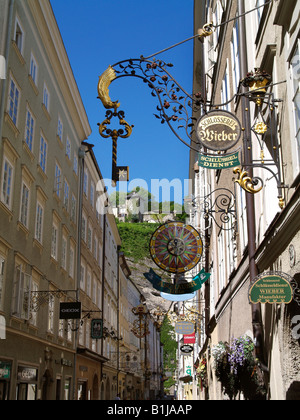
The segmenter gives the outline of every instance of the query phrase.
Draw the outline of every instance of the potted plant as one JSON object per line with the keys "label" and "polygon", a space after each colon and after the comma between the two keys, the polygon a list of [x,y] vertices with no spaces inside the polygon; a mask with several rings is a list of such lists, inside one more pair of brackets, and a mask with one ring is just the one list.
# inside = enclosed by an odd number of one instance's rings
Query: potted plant
{"label": "potted plant", "polygon": [[255,359],[254,352],[255,347],[251,338],[247,336],[242,336],[233,340],[231,346],[226,343],[221,342],[213,348],[212,353],[215,360],[215,370],[217,379],[221,382],[223,391],[232,399],[236,398],[239,393],[243,393],[245,399],[250,400],[264,399],[266,393],[263,384],[259,377],[259,371],[256,358]]}
{"label": "potted plant", "polygon": [[201,391],[203,391],[203,388],[207,388],[208,384],[207,371],[207,359],[204,357],[201,361],[198,367],[197,366],[196,374],[198,378],[200,387],[201,387]]}

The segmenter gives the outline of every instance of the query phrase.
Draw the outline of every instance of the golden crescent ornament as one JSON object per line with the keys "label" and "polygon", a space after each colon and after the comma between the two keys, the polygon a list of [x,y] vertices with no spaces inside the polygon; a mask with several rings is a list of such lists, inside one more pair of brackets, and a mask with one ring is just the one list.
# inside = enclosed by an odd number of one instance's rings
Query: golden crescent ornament
{"label": "golden crescent ornament", "polygon": [[107,70],[99,77],[98,88],[98,92],[99,98],[102,102],[103,106],[107,109],[115,109],[119,107],[120,107],[120,103],[117,102],[119,101],[113,101],[110,99],[109,92],[109,87],[112,82],[113,81],[117,78],[116,73],[112,66],[109,66]]}

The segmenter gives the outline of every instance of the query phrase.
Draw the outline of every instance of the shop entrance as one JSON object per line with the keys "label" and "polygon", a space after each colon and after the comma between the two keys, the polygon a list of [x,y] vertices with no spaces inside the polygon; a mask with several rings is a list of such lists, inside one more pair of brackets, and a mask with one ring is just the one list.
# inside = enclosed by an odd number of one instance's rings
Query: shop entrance
{"label": "shop entrance", "polygon": [[17,400],[26,401],[24,400],[31,401],[36,400],[36,396],[37,388],[36,384],[19,383],[17,389]]}
{"label": "shop entrance", "polygon": [[36,400],[37,394],[37,386],[38,370],[34,368],[25,366],[18,365],[17,377],[18,381],[17,386],[17,400]]}

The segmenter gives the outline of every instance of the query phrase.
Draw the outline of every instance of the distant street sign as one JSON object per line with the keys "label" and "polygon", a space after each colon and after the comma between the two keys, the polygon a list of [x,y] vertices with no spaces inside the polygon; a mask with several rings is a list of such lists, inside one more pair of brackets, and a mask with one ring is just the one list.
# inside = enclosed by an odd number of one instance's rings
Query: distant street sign
{"label": "distant street sign", "polygon": [[182,345],[180,349],[182,353],[188,354],[192,353],[194,349],[193,346],[189,345]]}
{"label": "distant street sign", "polygon": [[184,321],[180,321],[175,324],[175,331],[177,334],[188,335],[193,334],[195,331],[195,326],[192,322]]}

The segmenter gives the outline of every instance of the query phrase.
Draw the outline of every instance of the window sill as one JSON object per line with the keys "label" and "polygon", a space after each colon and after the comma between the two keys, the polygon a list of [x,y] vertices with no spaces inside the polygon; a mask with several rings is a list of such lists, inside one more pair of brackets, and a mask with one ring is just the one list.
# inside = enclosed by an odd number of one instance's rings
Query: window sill
{"label": "window sill", "polygon": [[11,222],[13,217],[13,214],[11,210],[1,201],[0,202],[0,208],[7,214],[9,218],[9,222]]}
{"label": "window sill", "polygon": [[28,240],[29,232],[29,231],[27,227],[20,221],[17,222],[17,227],[19,231],[22,231],[25,235]]}
{"label": "window sill", "polygon": [[39,91],[33,79],[32,80],[32,76],[30,74],[28,75],[29,81],[33,89],[36,96],[38,96],[39,92]]}
{"label": "window sill", "polygon": [[7,123],[14,133],[16,139],[20,134],[20,132],[15,124],[8,113],[6,111],[5,114],[5,122]]}
{"label": "window sill", "polygon": [[19,60],[22,65],[25,65],[25,60],[15,41],[13,39],[12,44],[13,46],[17,56]]}
{"label": "window sill", "polygon": [[38,248],[38,251],[39,249],[41,256],[44,249],[43,245],[36,239],[33,239],[33,245]]}
{"label": "window sill", "polygon": [[47,109],[44,104],[42,104],[42,108],[46,117],[49,122],[51,121],[51,117]]}

